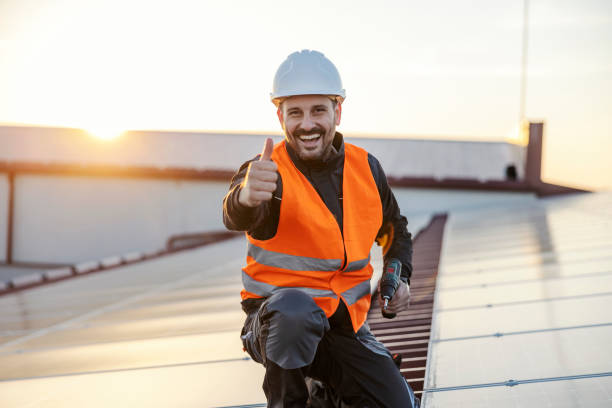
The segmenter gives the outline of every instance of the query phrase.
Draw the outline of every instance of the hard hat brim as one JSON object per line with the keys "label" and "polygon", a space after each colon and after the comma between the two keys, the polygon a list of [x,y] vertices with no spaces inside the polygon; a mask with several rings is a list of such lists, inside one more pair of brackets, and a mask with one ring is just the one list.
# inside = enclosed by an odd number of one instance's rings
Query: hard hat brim
{"label": "hard hat brim", "polygon": [[295,96],[308,95],[324,95],[330,97],[334,97],[339,103],[343,102],[346,98],[345,90],[343,88],[341,91],[335,90],[315,90],[306,92],[302,91],[291,91],[279,93],[270,93],[270,98],[271,102],[278,106],[280,100],[283,100],[289,97]]}

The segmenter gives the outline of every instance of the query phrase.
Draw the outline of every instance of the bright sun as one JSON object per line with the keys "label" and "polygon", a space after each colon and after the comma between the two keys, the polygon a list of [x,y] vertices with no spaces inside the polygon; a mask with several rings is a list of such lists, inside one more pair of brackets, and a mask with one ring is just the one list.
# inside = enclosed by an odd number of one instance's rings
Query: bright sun
{"label": "bright sun", "polygon": [[119,128],[105,127],[90,127],[86,130],[90,135],[98,139],[105,140],[112,140],[119,137],[125,130]]}

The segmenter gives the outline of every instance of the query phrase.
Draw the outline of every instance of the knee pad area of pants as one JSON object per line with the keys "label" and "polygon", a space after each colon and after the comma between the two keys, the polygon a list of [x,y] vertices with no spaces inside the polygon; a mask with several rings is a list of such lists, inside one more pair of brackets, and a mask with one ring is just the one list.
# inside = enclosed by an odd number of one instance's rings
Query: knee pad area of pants
{"label": "knee pad area of pants", "polygon": [[267,321],[268,328],[265,343],[266,358],[272,361],[284,369],[290,369],[299,368],[310,364],[313,360],[319,342],[329,328],[329,324],[324,312],[316,304],[310,296],[297,289],[288,289],[277,292],[265,302],[265,313],[263,319]]}

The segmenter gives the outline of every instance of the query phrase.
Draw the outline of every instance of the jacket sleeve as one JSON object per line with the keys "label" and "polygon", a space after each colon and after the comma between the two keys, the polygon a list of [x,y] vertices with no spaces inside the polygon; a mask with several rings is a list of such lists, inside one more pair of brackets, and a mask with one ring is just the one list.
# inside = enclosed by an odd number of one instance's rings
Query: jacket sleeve
{"label": "jacket sleeve", "polygon": [[377,241],[383,246],[384,260],[386,263],[389,259],[396,258],[402,263],[402,278],[409,283],[412,272],[412,237],[407,228],[408,221],[401,213],[395,197],[388,184],[385,173],[377,159],[373,155],[368,155],[370,167],[378,188],[381,200],[383,211],[383,222],[378,234]]}
{"label": "jacket sleeve", "polygon": [[232,178],[229,190],[225,196],[223,202],[223,223],[227,229],[235,231],[245,231],[255,238],[261,240],[269,239],[275,235],[278,225],[278,221],[280,209],[280,197],[282,190],[282,185],[280,182],[280,176],[277,185],[277,189],[272,200],[263,203],[257,207],[248,207],[241,204],[238,199],[243,181],[245,180],[248,169],[251,162],[259,159],[259,155],[254,158],[244,163]]}

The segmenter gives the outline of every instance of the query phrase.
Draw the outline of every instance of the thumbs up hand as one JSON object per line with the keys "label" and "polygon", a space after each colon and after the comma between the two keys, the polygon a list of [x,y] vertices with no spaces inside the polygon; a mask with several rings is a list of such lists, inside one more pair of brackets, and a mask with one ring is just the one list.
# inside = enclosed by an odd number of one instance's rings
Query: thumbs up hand
{"label": "thumbs up hand", "polygon": [[242,184],[238,199],[241,204],[248,207],[256,207],[263,203],[272,199],[273,192],[276,190],[276,182],[278,177],[277,170],[277,165],[271,159],[273,148],[273,142],[271,138],[267,138],[265,142],[263,150],[259,160],[250,162],[245,179]]}

